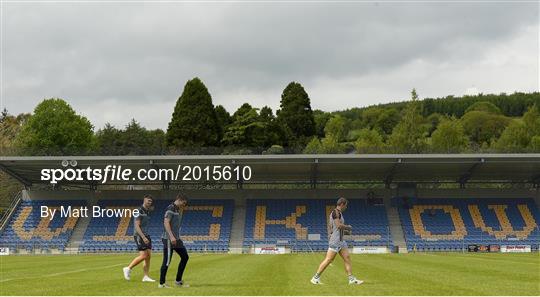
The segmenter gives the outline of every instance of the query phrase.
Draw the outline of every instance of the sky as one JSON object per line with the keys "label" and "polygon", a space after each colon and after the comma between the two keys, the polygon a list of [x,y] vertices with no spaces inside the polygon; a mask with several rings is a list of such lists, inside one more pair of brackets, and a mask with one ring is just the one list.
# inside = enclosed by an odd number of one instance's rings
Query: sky
{"label": "sky", "polygon": [[461,2],[456,3],[394,2],[213,2],[198,3],[188,2],[51,2],[3,2],[1,9],[1,107],[6,107],[10,113],[31,112],[44,98],[63,98],[80,114],[87,117],[97,130],[108,123],[122,128],[133,118],[149,129],[166,129],[176,102],[187,80],[200,77],[211,93],[215,105],[222,104],[231,114],[245,101],[258,108],[266,105],[278,110],[282,91],[290,81],[300,82],[310,96],[312,108],[330,111],[409,99],[411,89],[416,88],[420,98],[483,93],[534,92],[540,89],[539,61],[540,11],[538,2]]}

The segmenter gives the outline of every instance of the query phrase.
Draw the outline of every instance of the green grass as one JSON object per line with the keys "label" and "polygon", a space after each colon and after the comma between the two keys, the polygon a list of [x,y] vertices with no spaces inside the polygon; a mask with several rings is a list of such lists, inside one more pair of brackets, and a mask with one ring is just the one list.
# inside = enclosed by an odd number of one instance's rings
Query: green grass
{"label": "green grass", "polygon": [[[354,275],[366,282],[359,286],[348,286],[342,259],[336,259],[323,275],[321,280],[326,284],[319,286],[310,285],[309,281],[324,255],[320,254],[254,255],[234,255],[222,254],[210,255],[192,254],[183,279],[192,286],[188,288],[157,289],[157,283],[141,283],[142,267],[136,267],[129,282],[123,279],[121,269],[133,258],[134,254],[106,255],[0,256],[0,295],[540,295],[540,257],[538,253],[524,254],[477,254],[455,253],[352,255]],[[152,261],[151,276],[158,279],[162,255],[155,253]],[[168,276],[169,285],[173,281],[179,259],[175,254]]]}

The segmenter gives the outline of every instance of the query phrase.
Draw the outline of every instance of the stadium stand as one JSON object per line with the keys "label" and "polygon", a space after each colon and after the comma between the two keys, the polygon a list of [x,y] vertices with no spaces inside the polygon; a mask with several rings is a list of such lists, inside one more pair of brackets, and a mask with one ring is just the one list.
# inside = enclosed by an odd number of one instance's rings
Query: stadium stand
{"label": "stadium stand", "polygon": [[529,245],[534,249],[538,249],[538,245],[540,241],[540,232],[538,226],[540,219],[540,213],[533,199],[495,199],[483,198],[481,199],[412,199],[408,202],[398,206],[401,221],[404,232],[408,250],[429,251],[447,251],[464,249],[470,244],[481,244],[488,245],[492,244]]}
{"label": "stadium stand", "polygon": [[[182,217],[181,232],[184,243],[189,250],[194,251],[223,252],[228,251],[233,209],[233,200],[190,200],[187,208]],[[83,238],[83,242],[78,249],[83,252],[128,251],[137,250],[133,238],[133,219],[130,217],[114,218],[92,218]],[[162,250],[163,246],[160,239],[163,231],[163,213],[170,201],[160,200],[154,200],[155,210],[151,217],[149,228],[149,234],[153,242],[153,250]],[[102,207],[113,208],[137,208],[141,201],[134,200],[99,200],[98,205]]]}
{"label": "stadium stand", "polygon": [[[328,233],[327,226],[329,214],[335,206],[335,199],[247,199],[244,246],[249,247],[259,244],[281,244],[290,246],[292,251],[322,251],[328,249]],[[353,225],[353,235],[347,239],[355,244],[378,246],[392,246],[388,226],[388,222],[384,205],[370,205],[366,199],[352,199],[348,209],[344,214],[347,224]]]}
{"label": "stadium stand", "polygon": [[[25,249],[31,252],[35,247],[43,250],[52,249],[64,250],[72,232],[77,223],[78,218],[73,216],[67,218],[60,216],[59,212],[60,206],[76,208],[86,205],[86,202],[82,200],[71,200],[67,201],[59,200],[36,200],[32,201],[22,201],[15,212],[6,228],[0,237],[0,245],[14,249]],[[45,217],[41,217],[41,206],[47,206],[51,209],[57,210],[55,215],[51,221],[50,216]]]}
{"label": "stadium stand", "polygon": [[[404,203],[398,198],[393,198],[393,205],[397,207],[408,251],[450,251],[466,249],[468,244],[529,245],[537,251],[540,240],[540,212],[534,199],[506,198],[493,199],[489,198],[469,199],[411,198]],[[335,199],[246,199],[245,224],[243,228],[243,247],[252,247],[258,244],[276,244],[289,246],[293,252],[322,251],[327,249],[327,222],[329,214],[335,204]],[[78,222],[77,217],[63,218],[57,214],[52,221],[48,217],[40,218],[40,207],[44,205],[57,210],[61,205],[76,208],[90,204],[85,200],[27,200],[20,203],[0,236],[0,245],[15,250],[64,250]],[[228,252],[230,242],[234,204],[233,199],[192,199],[182,218],[182,238],[190,251],[203,252]],[[366,199],[350,199],[349,208],[344,214],[347,223],[353,225],[353,234],[345,239],[352,245],[393,247],[385,206]],[[91,218],[78,248],[80,252],[114,252],[135,251],[135,245],[132,239],[133,231],[133,221],[130,217],[122,218]],[[154,243],[153,250],[162,250],[161,237],[163,212],[170,200],[155,200],[155,211],[150,222],[150,235]],[[108,208],[137,208],[141,200],[122,199],[100,199],[94,204]]]}
{"label": "stadium stand", "polygon": [[[0,220],[0,247],[17,247],[12,253],[19,253],[22,247],[30,249],[41,245],[64,247],[66,252],[134,251],[132,219],[95,219],[61,220],[57,218],[48,222],[37,217],[37,206],[42,202],[51,206],[84,204],[111,207],[137,207],[140,201],[132,199],[151,192],[156,198],[156,213],[153,217],[150,232],[156,250],[163,248],[159,241],[162,230],[162,211],[179,188],[190,196],[190,205],[184,216],[182,235],[189,250],[196,251],[219,251],[244,252],[258,244],[280,243],[296,251],[327,250],[327,217],[339,194],[351,200],[350,208],[344,213],[347,223],[353,224],[353,236],[347,240],[354,246],[386,246],[394,251],[427,250],[440,251],[465,249],[468,244],[489,244],[530,245],[532,250],[538,250],[540,216],[538,208],[540,204],[540,154],[398,154],[264,155],[220,155],[206,156],[176,155],[150,156],[78,156],[73,160],[60,156],[0,156],[0,169],[25,186]],[[62,186],[51,186],[50,180],[42,180],[42,169],[63,169],[65,161],[76,161],[78,167],[105,170],[111,163],[133,171],[155,169],[174,170],[178,165],[227,164],[250,169],[250,178],[240,178],[208,184],[183,179],[173,182],[108,180],[102,184],[76,180],[63,180]],[[409,196],[407,208],[395,202]],[[438,187],[448,183],[457,187]],[[502,187],[484,187],[490,184]]]}

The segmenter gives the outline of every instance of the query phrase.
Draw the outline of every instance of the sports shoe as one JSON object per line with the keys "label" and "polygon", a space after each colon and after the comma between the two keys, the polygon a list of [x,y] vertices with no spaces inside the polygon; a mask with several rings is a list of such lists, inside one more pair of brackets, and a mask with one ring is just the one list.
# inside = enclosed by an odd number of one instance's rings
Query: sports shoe
{"label": "sports shoe", "polygon": [[149,276],[144,276],[142,280],[142,282],[155,282],[155,280],[150,278]]}
{"label": "sports shoe", "polygon": [[317,285],[322,285],[322,281],[321,283],[320,278],[317,278],[313,277],[310,281],[312,284]]}
{"label": "sports shoe", "polygon": [[356,277],[352,277],[350,278],[349,279],[349,285],[356,284],[354,285],[359,285],[363,283],[365,281],[356,279]]}
{"label": "sports shoe", "polygon": [[185,287],[185,288],[189,287],[189,284],[187,284],[182,281],[175,281],[175,285],[178,287]]}
{"label": "sports shoe", "polygon": [[170,287],[166,284],[158,284],[158,288],[172,288]]}
{"label": "sports shoe", "polygon": [[130,280],[130,276],[131,270],[129,267],[124,267],[123,270],[124,278],[129,281]]}

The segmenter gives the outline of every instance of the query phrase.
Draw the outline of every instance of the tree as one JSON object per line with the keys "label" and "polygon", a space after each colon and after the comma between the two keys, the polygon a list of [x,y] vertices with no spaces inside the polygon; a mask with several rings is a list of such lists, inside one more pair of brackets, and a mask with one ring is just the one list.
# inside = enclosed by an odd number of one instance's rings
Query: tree
{"label": "tree", "polygon": [[321,143],[319,139],[315,136],[310,140],[306,146],[303,151],[304,154],[317,154],[321,152]]}
{"label": "tree", "polygon": [[531,138],[528,133],[525,123],[521,120],[515,119],[508,125],[494,145],[495,149],[501,152],[525,152],[528,145],[529,145]]}
{"label": "tree", "polygon": [[464,129],[460,122],[454,118],[448,120],[444,120],[438,125],[436,130],[432,134],[432,147],[435,152],[446,153],[458,153],[462,152],[467,148],[469,141],[467,137],[464,132]]}
{"label": "tree", "polygon": [[382,113],[383,113],[385,109],[383,108],[378,107],[374,106],[376,107],[371,107],[367,108],[361,113],[361,117],[362,121],[361,127],[370,129],[374,129],[378,127],[377,123],[381,114]]}
{"label": "tree", "polygon": [[330,113],[319,110],[316,110],[313,112],[315,124],[316,135],[320,138],[324,137],[325,133],[324,131],[326,124],[331,117],[332,116]]}
{"label": "tree", "polygon": [[415,89],[413,89],[411,93],[412,101],[408,103],[403,113],[403,116],[398,124],[394,128],[392,133],[389,138],[389,144],[392,150],[399,153],[420,153],[426,148],[426,141],[425,132],[422,126],[423,119],[418,101],[418,97]]}
{"label": "tree", "polygon": [[286,135],[285,144],[294,147],[304,146],[308,139],[314,135],[315,135],[315,122],[312,110],[310,104],[310,98],[300,83],[292,82],[284,89],[281,98],[280,109],[277,113],[277,119]]}
{"label": "tree", "polygon": [[536,141],[538,136],[540,136],[540,113],[536,104],[530,107],[529,107],[521,119],[513,119],[510,123],[504,130],[494,145],[495,149],[500,152],[524,152],[528,151],[537,152],[538,148]]}
{"label": "tree", "polygon": [[167,144],[173,148],[181,151],[188,152],[200,151],[201,148],[214,146],[218,145],[220,141],[219,134],[220,134],[218,120],[213,105],[211,96],[203,82],[199,78],[195,78],[187,82],[182,93],[177,102],[170,122],[167,131]]}
{"label": "tree", "polygon": [[[422,115],[426,117],[434,113],[438,113],[447,116],[453,116],[459,118],[463,116],[468,108],[478,102],[488,102],[492,104],[501,111],[501,114],[510,117],[521,117],[527,110],[531,106],[535,104],[540,106],[540,92],[524,93],[517,92],[512,94],[480,94],[473,96],[469,96],[457,97],[452,95],[440,98],[426,98],[422,100]],[[381,104],[375,107],[371,106],[362,108],[353,108],[342,111],[335,112],[354,122],[368,109],[376,108],[387,109],[393,108],[400,112],[405,108],[408,102],[393,102],[395,103]],[[354,128],[362,128],[366,126],[356,126]],[[477,110],[477,107],[472,108]]]}
{"label": "tree", "polygon": [[124,130],[120,130],[107,123],[104,128],[99,130],[96,134],[96,137],[98,145],[98,152],[102,155],[159,155],[164,153],[165,149],[165,133],[160,129],[152,130],[148,130],[140,125],[138,122],[132,119],[125,128]]}
{"label": "tree", "polygon": [[481,111],[496,112],[493,108],[483,104],[479,108],[478,106],[474,107],[470,110],[466,110],[478,102],[488,102],[490,103],[500,110],[501,114],[506,116],[515,117],[521,116],[526,112],[527,108],[531,106],[535,103],[540,105],[540,93],[538,92],[528,93],[530,94],[516,92],[516,93],[508,95],[503,93],[501,94],[479,94],[475,96],[466,96],[460,97],[448,96],[444,98],[428,99],[424,99],[424,115],[428,115],[435,112],[451,116],[461,117],[468,111],[474,110]]}
{"label": "tree", "polygon": [[433,133],[437,128],[440,123],[445,120],[445,117],[437,113],[433,113],[426,118],[427,122],[426,125],[428,131],[427,135],[429,136],[427,137],[431,137]]}
{"label": "tree", "polygon": [[489,144],[499,138],[501,134],[509,123],[510,119],[504,116],[483,111],[478,111],[474,110],[466,113],[460,120],[466,133],[472,141],[479,145],[485,143]]}
{"label": "tree", "polygon": [[538,153],[540,153],[540,135],[537,135],[532,137],[530,143],[530,148],[531,152]]}
{"label": "tree", "polygon": [[280,144],[281,132],[271,109],[265,105],[259,112],[249,104],[245,103],[233,114],[233,122],[227,126],[222,142],[225,145],[232,146],[236,152],[239,146],[247,149],[251,153],[255,152],[260,153],[266,148],[271,146]]}
{"label": "tree", "polygon": [[95,143],[93,136],[93,125],[84,117],[76,114],[69,104],[62,99],[46,99],[38,104],[34,110],[34,114],[30,116],[27,123],[23,127],[16,140],[17,145],[23,154],[32,155],[81,155],[89,153],[93,150]]}
{"label": "tree", "polygon": [[273,145],[277,145],[281,147],[283,136],[283,131],[281,130],[276,118],[273,113],[272,109],[268,106],[264,106],[260,111],[259,115],[259,119],[263,125],[263,131],[264,137],[263,146],[268,147]]}
{"label": "tree", "polygon": [[329,135],[324,137],[321,141],[320,153],[327,154],[340,154],[345,153],[346,148],[345,147],[345,146],[338,141],[337,137],[332,135]]}
{"label": "tree", "polygon": [[528,110],[523,116],[523,120],[525,125],[528,132],[531,137],[538,135],[540,135],[540,113],[539,109],[537,105],[532,105]]}
{"label": "tree", "polygon": [[377,130],[364,128],[359,131],[357,140],[355,141],[354,145],[356,153],[363,154],[381,153],[384,147],[383,138]]}
{"label": "tree", "polygon": [[465,113],[472,111],[481,111],[496,114],[502,114],[502,113],[499,107],[490,102],[484,101],[480,101],[473,104],[469,107],[466,109]]}
{"label": "tree", "polygon": [[4,108],[1,113],[0,116],[0,123],[4,121],[9,115],[9,114],[6,108]]}
{"label": "tree", "polygon": [[165,133],[159,129],[150,131],[143,127],[136,121],[133,118],[121,134],[122,150],[122,154],[127,155],[159,155],[163,153],[165,140]]}
{"label": "tree", "polygon": [[344,141],[346,136],[348,132],[346,126],[346,119],[339,115],[335,115],[328,120],[324,129],[325,134],[326,138],[327,136],[331,136],[335,137],[337,141]]}
{"label": "tree", "polygon": [[166,153],[166,136],[165,132],[161,129],[156,129],[154,130],[148,130],[147,133],[149,141],[149,146],[144,150],[146,151],[142,154],[149,155],[162,155]]}
{"label": "tree", "polygon": [[238,147],[242,147],[248,149],[259,149],[262,147],[265,140],[264,129],[264,125],[260,120],[259,115],[256,109],[252,108],[247,110],[244,105],[233,115],[234,121],[226,129],[222,142],[226,145],[230,145]]}
{"label": "tree", "polygon": [[310,140],[306,146],[303,151],[304,154],[339,154],[345,152],[345,146],[341,144],[337,141],[336,137],[329,135],[320,140],[316,137],[314,137]]}
{"label": "tree", "polygon": [[15,140],[17,136],[20,132],[23,126],[27,121],[30,115],[31,114],[20,114],[17,116],[13,116],[8,113],[7,109],[4,109],[0,117],[0,155],[7,155],[16,153],[15,144]]}
{"label": "tree", "polygon": [[232,119],[233,121],[247,113],[252,111],[253,109],[253,107],[248,103],[243,103],[232,116]]}
{"label": "tree", "polygon": [[8,113],[6,108],[1,114],[0,127],[0,155],[8,155],[16,153],[15,139],[20,132],[24,124],[29,120],[30,114],[20,114],[17,116],[13,116]]}
{"label": "tree", "polygon": [[262,154],[264,155],[277,154],[284,154],[284,152],[285,152],[283,147],[279,145],[272,145],[271,147],[264,151],[263,152]]}
{"label": "tree", "polygon": [[389,136],[392,132],[394,127],[399,123],[400,117],[399,113],[396,109],[392,108],[385,108],[379,115],[376,121],[376,125],[374,127],[383,133]]}
{"label": "tree", "polygon": [[540,110],[539,112],[540,105],[533,104],[523,116],[523,121],[525,125],[527,131],[530,138],[529,146],[529,150],[533,152],[540,152]]}
{"label": "tree", "polygon": [[104,127],[96,132],[96,139],[98,147],[97,154],[104,155],[123,155],[122,146],[123,146],[122,142],[121,131],[116,128],[109,123],[106,123]]}
{"label": "tree", "polygon": [[391,134],[394,127],[399,123],[400,117],[398,110],[394,108],[370,107],[362,112],[362,116],[361,126],[370,129],[377,129],[378,131],[387,135]]}
{"label": "tree", "polygon": [[220,134],[219,137],[221,140],[222,138],[227,126],[232,122],[232,117],[222,105],[217,105],[215,108],[215,112],[218,126]]}

